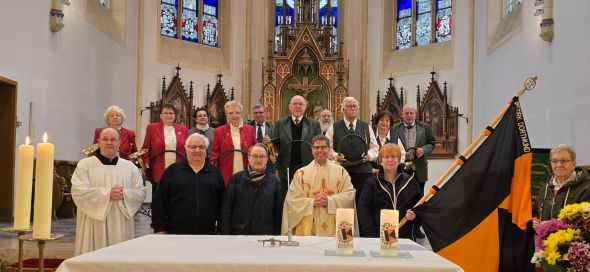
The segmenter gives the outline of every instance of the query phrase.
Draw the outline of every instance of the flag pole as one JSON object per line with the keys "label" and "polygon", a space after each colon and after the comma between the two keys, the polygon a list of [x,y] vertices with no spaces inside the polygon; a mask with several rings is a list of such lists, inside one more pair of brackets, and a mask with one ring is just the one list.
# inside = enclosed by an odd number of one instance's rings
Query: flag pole
{"label": "flag pole", "polygon": [[[470,156],[474,148],[478,146],[484,139],[491,134],[491,131],[487,129],[489,127],[494,128],[500,120],[501,120],[512,103],[512,98],[502,110],[489,124],[468,147],[459,158],[454,161],[454,162],[446,171],[428,191],[417,203],[414,207],[415,207],[424,203],[432,196],[435,194],[442,184],[446,181],[449,176],[453,172],[464,163],[463,159],[465,159]],[[524,95],[526,91],[531,91],[535,88],[538,77],[534,76],[526,79],[524,83],[523,88],[517,93],[516,97],[520,97]],[[399,228],[400,228],[408,221],[405,217],[400,221]]]}

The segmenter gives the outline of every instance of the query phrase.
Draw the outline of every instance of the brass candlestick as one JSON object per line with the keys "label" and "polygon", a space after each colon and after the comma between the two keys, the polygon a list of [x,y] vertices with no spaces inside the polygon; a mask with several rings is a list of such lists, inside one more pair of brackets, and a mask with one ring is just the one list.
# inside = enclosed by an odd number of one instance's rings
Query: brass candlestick
{"label": "brass candlestick", "polygon": [[10,233],[16,233],[19,240],[18,259],[18,269],[17,271],[21,272],[23,268],[23,255],[24,241],[20,238],[24,235],[31,232],[33,230],[31,229],[25,229],[23,230],[15,229],[11,227],[5,227],[7,228],[2,228],[2,231]]}
{"label": "brass candlestick", "polygon": [[38,269],[39,272],[43,272],[44,270],[44,252],[45,244],[48,242],[54,241],[63,237],[65,235],[57,233],[53,233],[55,234],[50,234],[50,238],[33,238],[31,233],[20,237],[18,238],[22,240],[37,242],[38,246],[39,256]]}

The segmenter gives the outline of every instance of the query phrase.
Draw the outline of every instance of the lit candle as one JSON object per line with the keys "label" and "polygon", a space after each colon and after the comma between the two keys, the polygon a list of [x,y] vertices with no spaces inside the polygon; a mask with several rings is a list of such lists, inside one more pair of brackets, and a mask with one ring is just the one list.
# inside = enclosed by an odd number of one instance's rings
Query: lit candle
{"label": "lit candle", "polygon": [[54,145],[50,143],[47,143],[47,133],[45,133],[43,137],[43,143],[37,144],[37,156],[35,178],[35,195],[34,208],[33,235],[33,239],[47,239],[50,237],[51,229],[52,205],[53,183],[54,151]]}
{"label": "lit candle", "polygon": [[353,244],[354,222],[354,209],[344,208],[338,208],[336,211],[336,254],[353,254]]}
{"label": "lit candle", "polygon": [[389,210],[383,209],[380,213],[380,241],[381,243],[380,254],[386,256],[393,256],[397,255],[398,237],[399,215],[399,210]]}
{"label": "lit candle", "polygon": [[16,230],[25,230],[29,229],[30,225],[31,200],[32,190],[33,165],[34,161],[34,147],[30,143],[29,137],[27,136],[25,144],[20,145],[18,149],[18,162],[17,183],[15,205],[15,213],[13,227]]}

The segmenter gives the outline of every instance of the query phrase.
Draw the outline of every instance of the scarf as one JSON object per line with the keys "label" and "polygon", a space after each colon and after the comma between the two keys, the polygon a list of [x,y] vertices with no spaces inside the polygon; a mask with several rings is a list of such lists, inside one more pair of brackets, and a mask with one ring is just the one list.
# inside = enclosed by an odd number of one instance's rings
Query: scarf
{"label": "scarf", "polygon": [[253,170],[251,166],[249,164],[247,168],[247,173],[249,177],[249,178],[255,186],[258,186],[262,180],[263,180],[266,175],[266,166],[262,169],[259,171],[257,171]]}
{"label": "scarf", "polygon": [[197,124],[196,127],[198,130],[204,132],[209,129],[209,125],[208,123],[204,125],[201,125]]}

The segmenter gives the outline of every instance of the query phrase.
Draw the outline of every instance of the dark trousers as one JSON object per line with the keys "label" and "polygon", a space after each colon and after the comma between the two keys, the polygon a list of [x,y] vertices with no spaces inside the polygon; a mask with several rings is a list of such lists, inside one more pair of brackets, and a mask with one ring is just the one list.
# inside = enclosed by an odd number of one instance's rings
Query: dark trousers
{"label": "dark trousers", "polygon": [[370,178],[371,178],[372,174],[369,173],[365,174],[349,173],[351,180],[352,184],[356,191],[355,196],[355,202],[357,206],[358,207],[360,196],[364,187],[365,183],[367,183]]}

